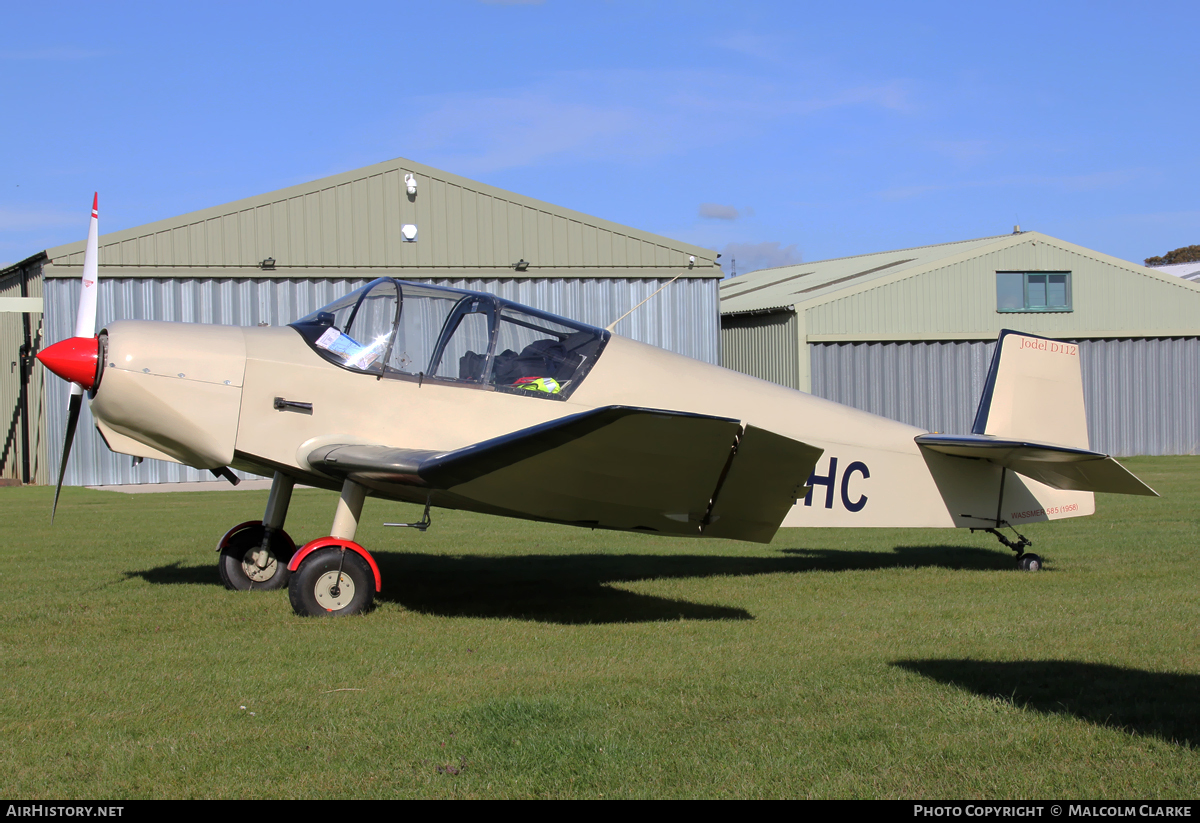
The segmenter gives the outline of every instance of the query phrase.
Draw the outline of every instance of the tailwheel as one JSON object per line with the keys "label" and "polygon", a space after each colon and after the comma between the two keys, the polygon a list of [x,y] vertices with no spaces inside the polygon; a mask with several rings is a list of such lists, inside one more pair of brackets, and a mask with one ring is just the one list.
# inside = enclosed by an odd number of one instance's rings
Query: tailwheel
{"label": "tailwheel", "polygon": [[1042,567],[1042,560],[1038,555],[1031,553],[1026,553],[1021,555],[1017,558],[1018,564],[1018,568],[1023,571],[1039,571]]}
{"label": "tailwheel", "polygon": [[[1016,559],[1020,570],[1027,571],[1037,571],[1041,569],[1043,564],[1042,559],[1036,554],[1023,552],[1025,548],[1034,545],[1029,539],[1012,529],[1018,539],[1014,541],[1008,538],[995,528],[970,528],[971,533],[978,531],[989,533],[995,536],[1001,543],[1017,553]],[[1009,528],[1012,528],[1010,524],[1002,523]],[[996,522],[1001,526],[1001,521]]]}
{"label": "tailwheel", "polygon": [[355,551],[340,546],[328,546],[314,551],[302,560],[288,582],[289,598],[294,611],[301,616],[341,616],[363,613],[372,606],[375,590],[374,572],[365,560]]}
{"label": "tailwheel", "polygon": [[287,565],[296,548],[290,537],[281,529],[271,530],[270,535],[260,521],[251,521],[239,525],[227,532],[218,545],[219,552],[218,569],[223,584],[229,590],[278,590],[286,586],[290,575]]}

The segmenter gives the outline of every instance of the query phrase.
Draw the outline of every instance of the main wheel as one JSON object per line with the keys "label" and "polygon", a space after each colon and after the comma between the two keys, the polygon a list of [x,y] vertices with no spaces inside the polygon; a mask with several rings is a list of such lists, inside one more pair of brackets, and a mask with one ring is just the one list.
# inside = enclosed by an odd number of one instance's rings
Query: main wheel
{"label": "main wheel", "polygon": [[1018,559],[1018,566],[1020,570],[1027,571],[1039,571],[1042,566],[1042,560],[1038,555],[1030,553],[1021,555]]}
{"label": "main wheel", "polygon": [[287,568],[287,564],[295,550],[294,544],[288,535],[281,530],[275,530],[266,550],[262,549],[263,525],[253,524],[234,532],[225,538],[218,562],[218,568],[221,579],[226,588],[232,590],[278,590],[287,585],[290,574]]}
{"label": "main wheel", "polygon": [[331,546],[317,550],[303,560],[288,584],[290,602],[295,612],[302,616],[342,616],[362,613],[372,605],[374,594],[374,575],[367,563],[354,551]]}

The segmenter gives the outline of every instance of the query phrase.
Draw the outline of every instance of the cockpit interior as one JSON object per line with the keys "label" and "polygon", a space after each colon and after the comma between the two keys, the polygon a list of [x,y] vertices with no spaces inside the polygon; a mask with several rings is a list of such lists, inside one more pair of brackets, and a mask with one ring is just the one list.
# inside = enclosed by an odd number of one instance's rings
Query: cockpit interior
{"label": "cockpit interior", "polygon": [[291,324],[321,357],[343,368],[385,378],[446,383],[565,400],[582,381],[609,340],[609,332],[481,293],[381,277]]}

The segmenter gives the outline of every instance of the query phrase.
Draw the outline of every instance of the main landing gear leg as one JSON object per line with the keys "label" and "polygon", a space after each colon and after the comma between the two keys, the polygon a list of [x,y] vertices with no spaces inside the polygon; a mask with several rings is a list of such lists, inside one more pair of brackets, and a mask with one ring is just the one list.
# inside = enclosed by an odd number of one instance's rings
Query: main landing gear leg
{"label": "main landing gear leg", "polygon": [[223,585],[232,590],[279,590],[288,584],[289,574],[287,562],[296,551],[295,544],[283,528],[295,481],[281,472],[276,472],[262,521],[249,521],[236,526],[224,535],[216,548],[219,553],[218,568]]}
{"label": "main landing gear leg", "polygon": [[380,586],[380,575],[375,561],[365,549],[354,541],[366,494],[366,488],[348,478],[344,483],[331,530],[332,535],[309,542],[293,556],[288,568],[293,573],[288,584],[290,602],[295,612],[302,616],[340,616],[360,613],[369,609]]}

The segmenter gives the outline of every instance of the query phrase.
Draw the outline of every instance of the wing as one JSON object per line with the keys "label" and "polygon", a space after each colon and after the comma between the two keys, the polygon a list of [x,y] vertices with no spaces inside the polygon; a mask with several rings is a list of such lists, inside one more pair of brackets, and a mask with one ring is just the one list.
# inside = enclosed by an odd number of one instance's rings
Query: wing
{"label": "wing", "polygon": [[769,542],[804,486],[822,450],[728,418],[649,409],[613,406],[576,414],[447,453],[366,445],[333,445],[316,449],[307,457],[312,468],[335,477],[353,479],[385,493],[398,487],[436,491],[435,500],[493,513],[595,527],[694,536],[702,535]]}
{"label": "wing", "polygon": [[945,435],[929,434],[916,437],[916,442],[923,448],[949,455],[987,460],[1057,489],[1157,496],[1156,492],[1108,455],[1084,449],[1028,441],[999,438],[986,435]]}

